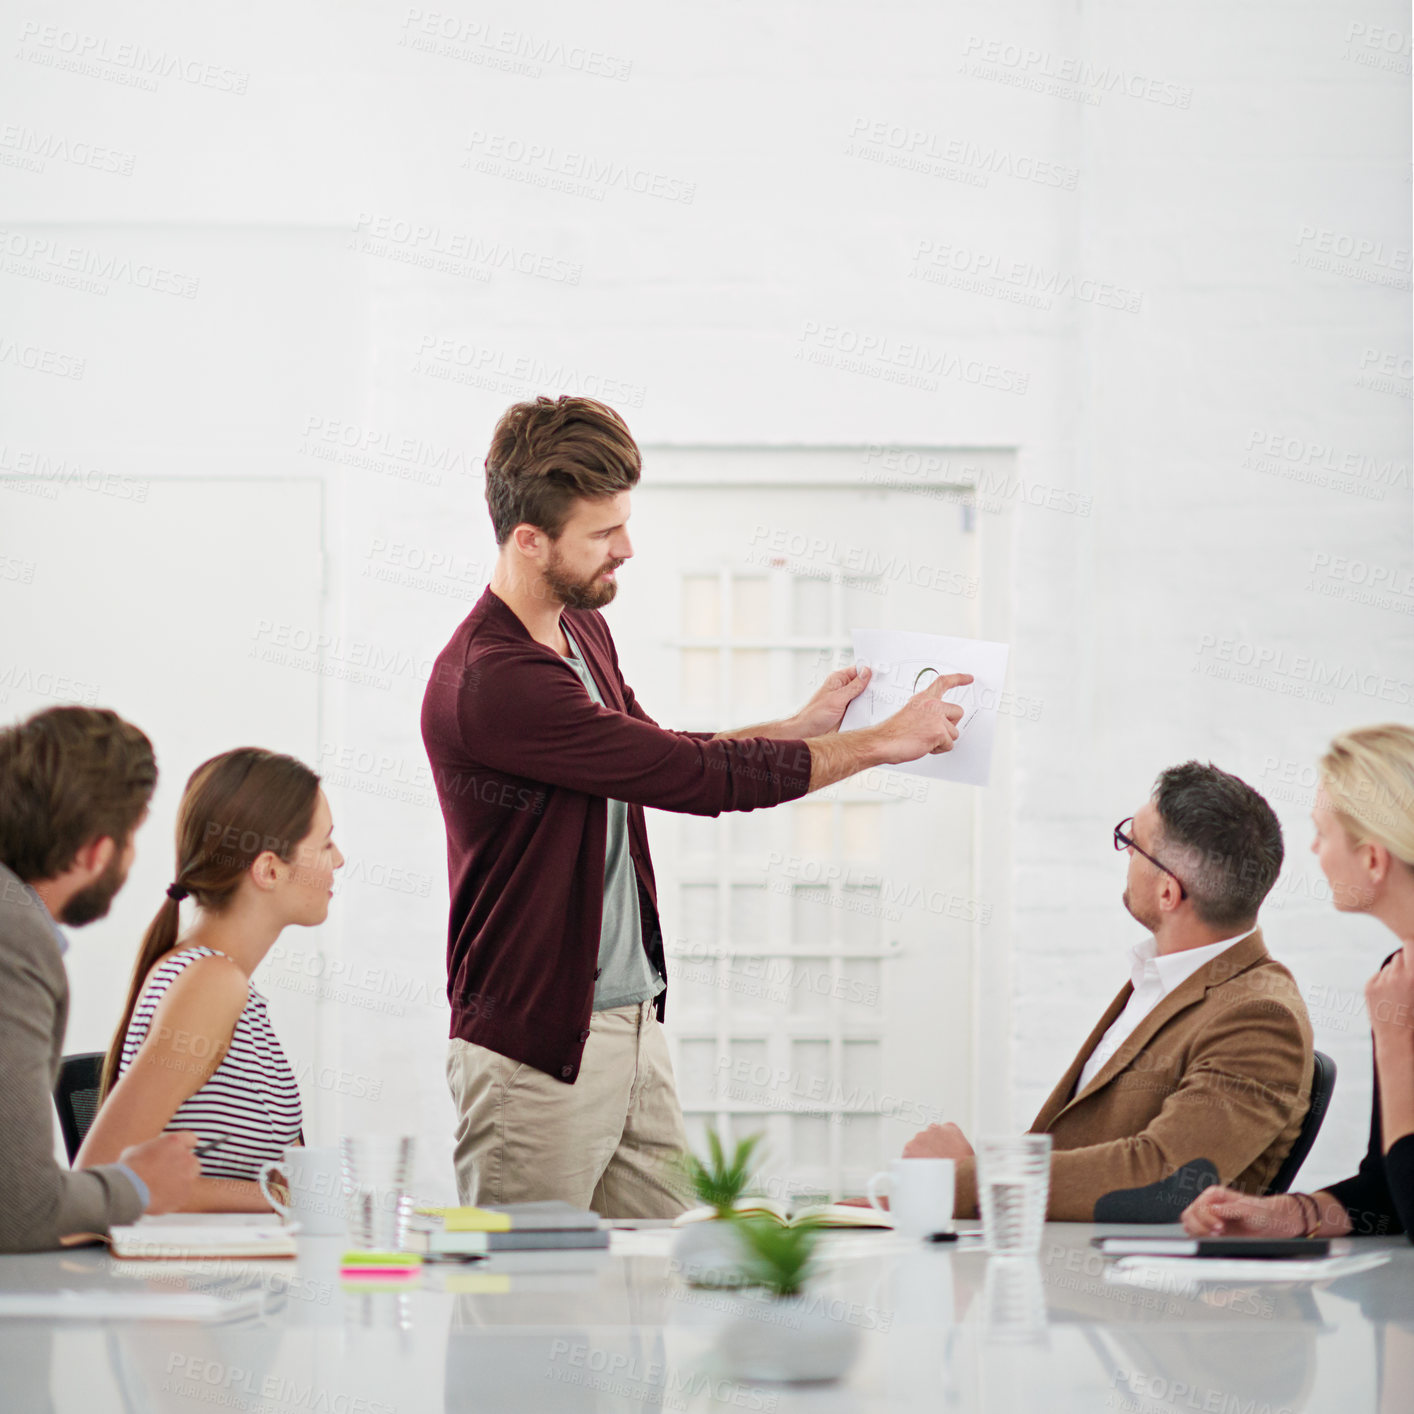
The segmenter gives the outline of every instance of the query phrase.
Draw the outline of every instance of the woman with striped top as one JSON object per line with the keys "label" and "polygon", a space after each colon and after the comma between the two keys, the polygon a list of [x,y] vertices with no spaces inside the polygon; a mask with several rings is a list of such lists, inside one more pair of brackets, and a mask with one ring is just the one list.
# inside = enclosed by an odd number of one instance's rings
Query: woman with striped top
{"label": "woman with striped top", "polygon": [[[176,877],[140,948],[123,1016],[104,1064],[102,1107],[76,1158],[80,1167],[110,1162],[122,1149],[168,1130],[189,1130],[221,1144],[206,1155],[188,1207],[196,1211],[268,1211],[256,1180],[261,1165],[302,1140],[298,1085],[250,977],[287,925],[316,926],[327,916],[335,872],[345,862],[332,838],[332,815],[315,773],[293,758],[254,748],[241,748],[206,761],[190,778],[178,813]],[[195,920],[179,942],[180,901],[190,895],[197,905]]]}

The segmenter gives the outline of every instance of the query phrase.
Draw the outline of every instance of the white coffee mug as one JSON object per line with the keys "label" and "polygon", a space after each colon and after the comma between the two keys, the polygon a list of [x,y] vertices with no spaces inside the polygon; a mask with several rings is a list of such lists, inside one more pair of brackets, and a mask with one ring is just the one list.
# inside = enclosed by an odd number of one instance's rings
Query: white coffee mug
{"label": "white coffee mug", "polygon": [[[888,1211],[894,1220],[896,1230],[906,1235],[918,1237],[953,1231],[953,1216],[955,1181],[954,1160],[937,1158],[899,1158],[892,1162],[888,1170],[877,1173],[870,1178],[867,1188],[870,1203],[879,1211]],[[879,1200],[878,1187],[884,1181],[888,1186],[889,1208],[885,1210]]]}
{"label": "white coffee mug", "polygon": [[[282,1159],[269,1161],[261,1166],[257,1178],[262,1194],[287,1223],[297,1223],[306,1235],[344,1234],[347,1224],[347,1207],[338,1148],[309,1148],[302,1146],[288,1146]],[[272,1189],[269,1181],[272,1175],[280,1179],[288,1194],[288,1202],[282,1201]]]}

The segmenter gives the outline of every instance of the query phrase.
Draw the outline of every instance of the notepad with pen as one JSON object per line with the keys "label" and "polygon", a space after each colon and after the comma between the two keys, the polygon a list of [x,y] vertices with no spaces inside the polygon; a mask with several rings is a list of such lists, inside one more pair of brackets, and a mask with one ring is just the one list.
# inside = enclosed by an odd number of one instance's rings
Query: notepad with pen
{"label": "notepad with pen", "polygon": [[121,1259],[294,1258],[298,1252],[293,1229],[269,1214],[213,1214],[191,1213],[143,1217],[135,1224],[112,1227],[108,1239],[113,1257]]}

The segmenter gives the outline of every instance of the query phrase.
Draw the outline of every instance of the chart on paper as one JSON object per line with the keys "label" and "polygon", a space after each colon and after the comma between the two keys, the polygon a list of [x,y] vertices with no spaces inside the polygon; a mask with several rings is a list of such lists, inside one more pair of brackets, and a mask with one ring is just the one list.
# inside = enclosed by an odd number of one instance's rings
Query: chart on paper
{"label": "chart on paper", "polygon": [[955,744],[950,752],[927,756],[891,768],[905,773],[976,785],[988,784],[993,741],[1009,653],[1008,645],[989,641],[904,631],[853,629],[852,634],[855,664],[871,668],[869,688],[846,709],[841,731],[877,725],[898,711],[908,700],[942,675],[971,674],[975,681],[946,691],[943,698],[964,708]]}

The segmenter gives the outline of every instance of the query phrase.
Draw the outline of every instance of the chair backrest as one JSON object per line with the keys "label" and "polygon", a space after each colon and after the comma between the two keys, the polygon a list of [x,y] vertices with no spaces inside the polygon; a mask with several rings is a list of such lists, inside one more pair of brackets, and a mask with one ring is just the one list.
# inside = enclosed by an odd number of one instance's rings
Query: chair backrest
{"label": "chair backrest", "polygon": [[95,1052],[64,1056],[61,1061],[54,1099],[69,1160],[71,1165],[99,1108],[99,1095],[105,1052]]}
{"label": "chair backrest", "polygon": [[1310,1103],[1297,1137],[1267,1191],[1269,1195],[1281,1194],[1289,1191],[1319,1132],[1328,1108],[1336,1080],[1337,1069],[1332,1057],[1315,1050]]}

